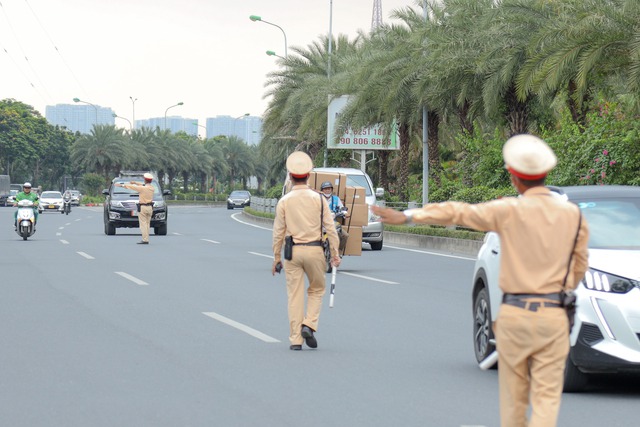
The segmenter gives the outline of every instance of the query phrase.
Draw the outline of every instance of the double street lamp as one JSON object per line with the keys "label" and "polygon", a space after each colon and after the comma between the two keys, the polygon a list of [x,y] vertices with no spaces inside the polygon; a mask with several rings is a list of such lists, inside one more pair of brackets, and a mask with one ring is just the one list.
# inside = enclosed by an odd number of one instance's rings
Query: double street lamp
{"label": "double street lamp", "polygon": [[165,110],[164,123],[164,127],[165,131],[167,127],[167,114],[168,110],[174,107],[179,106],[181,106],[185,103],[181,102],[178,102],[177,104],[170,106]]}
{"label": "double street lamp", "polygon": [[73,101],[77,103],[82,103],[90,105],[95,109],[95,125],[99,124],[98,123],[98,111],[97,106],[93,104],[82,100],[78,98],[73,98]]}
{"label": "double street lamp", "polygon": [[135,99],[131,96],[129,96],[129,97],[132,102],[132,130],[135,125],[135,102],[139,99],[135,98]]}
{"label": "double street lamp", "polygon": [[285,31],[279,26],[275,24],[268,21],[263,20],[260,16],[254,15],[250,15],[249,19],[254,22],[258,21],[274,26],[278,28],[282,31],[284,38],[285,56],[285,60],[288,56],[287,51],[287,39]]}

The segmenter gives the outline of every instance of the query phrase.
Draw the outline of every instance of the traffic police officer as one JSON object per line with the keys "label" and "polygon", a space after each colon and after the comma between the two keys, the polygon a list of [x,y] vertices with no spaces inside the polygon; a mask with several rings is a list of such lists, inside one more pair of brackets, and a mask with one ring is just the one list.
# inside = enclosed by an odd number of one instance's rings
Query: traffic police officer
{"label": "traffic police officer", "polygon": [[[566,313],[560,305],[559,293],[564,288],[575,289],[587,270],[588,227],[577,206],[552,196],[550,190],[544,186],[546,175],[556,164],[556,157],[545,142],[533,135],[516,135],[508,140],[503,147],[503,157],[513,185],[522,196],[515,198],[506,198],[473,205],[459,202],[427,204],[422,208],[402,211],[372,207],[374,213],[381,216],[383,222],[393,224],[415,222],[442,225],[461,225],[483,231],[494,231],[499,234],[502,248],[499,282],[504,298],[494,328],[499,358],[500,411],[502,427],[556,427],[563,385],[564,370],[569,348],[569,325]],[[530,403],[532,407],[530,419],[527,424],[527,410]]]}
{"label": "traffic police officer", "polygon": [[142,240],[138,244],[149,245],[150,223],[153,212],[153,202],[154,188],[152,184],[153,176],[149,173],[145,173],[143,176],[145,182],[143,183],[132,181],[128,184],[116,184],[114,185],[133,190],[139,193],[139,203],[140,207],[139,212],[139,224],[142,236]]}
{"label": "traffic police officer", "polygon": [[[290,330],[289,337],[291,350],[301,350],[303,339],[310,348],[317,348],[317,341],[313,333],[317,331],[323,296],[325,292],[326,267],[322,242],[322,228],[326,229],[332,253],[332,265],[337,267],[341,264],[338,249],[338,238],[333,222],[331,212],[325,198],[306,184],[313,166],[311,158],[304,152],[296,151],[288,157],[286,164],[290,179],[293,185],[290,191],[280,199],[276,207],[276,215],[273,228],[273,245],[274,261],[272,267],[272,275],[277,271],[278,264],[282,262],[281,252],[286,236],[292,236],[293,243],[291,260],[284,260],[288,302],[288,313]],[[304,305],[305,273],[308,279],[306,315]]]}

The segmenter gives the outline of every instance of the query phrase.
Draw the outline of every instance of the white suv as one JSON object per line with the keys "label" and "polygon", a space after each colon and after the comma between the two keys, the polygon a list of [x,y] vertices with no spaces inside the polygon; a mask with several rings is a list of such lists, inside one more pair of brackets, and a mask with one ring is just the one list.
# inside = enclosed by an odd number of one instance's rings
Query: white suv
{"label": "white suv", "polygon": [[[575,322],[570,337],[571,349],[566,363],[564,391],[580,391],[587,384],[588,374],[605,373],[640,372],[640,187],[620,186],[580,186],[559,188],[558,191],[579,206],[589,225],[590,232],[589,247],[589,270],[576,289],[577,307]],[[472,286],[474,349],[477,363],[489,360],[495,348],[492,325],[497,316],[503,294],[497,285],[500,265],[500,240],[496,233],[487,233],[478,255]]]}

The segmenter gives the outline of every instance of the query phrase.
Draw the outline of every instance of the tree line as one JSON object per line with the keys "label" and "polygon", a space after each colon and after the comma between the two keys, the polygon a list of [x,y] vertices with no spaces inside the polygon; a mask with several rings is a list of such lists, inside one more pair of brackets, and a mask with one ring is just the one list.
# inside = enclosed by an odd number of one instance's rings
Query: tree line
{"label": "tree line", "polygon": [[[277,194],[286,172],[286,156],[296,149],[308,152],[318,166],[323,165],[327,131],[327,108],[331,98],[349,94],[350,100],[340,117],[337,133],[349,127],[356,129],[379,124],[389,133],[393,122],[398,129],[400,150],[379,152],[366,169],[377,185],[386,189],[388,199],[421,201],[423,107],[428,120],[429,201],[456,199],[476,202],[512,191],[502,163],[501,146],[510,135],[528,132],[544,137],[557,154],[560,162],[547,181],[555,185],[598,184],[640,184],[639,115],[640,61],[640,2],[633,0],[428,0],[426,13],[419,4],[392,12],[393,22],[352,38],[342,35],[334,37],[322,36],[306,46],[293,46],[287,58],[277,59],[277,68],[266,76],[267,108],[263,116],[263,137],[258,147],[249,147],[241,139],[218,137],[203,141],[185,134],[149,129],[126,131],[110,126],[95,126],[90,135],[74,134],[49,124],[29,106],[10,99],[0,102],[0,167],[18,178],[27,178],[53,186],[60,183],[63,175],[97,174],[107,180],[121,169],[152,169],[172,184],[179,181],[185,191],[208,191],[214,183],[228,190],[245,185],[251,175],[272,195]],[[329,150],[327,166],[356,166],[349,150]]]}

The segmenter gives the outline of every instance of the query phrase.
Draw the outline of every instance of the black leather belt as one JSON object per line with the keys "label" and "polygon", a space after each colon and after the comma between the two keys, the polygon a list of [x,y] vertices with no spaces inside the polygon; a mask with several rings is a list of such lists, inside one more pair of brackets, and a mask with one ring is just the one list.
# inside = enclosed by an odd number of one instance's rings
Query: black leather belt
{"label": "black leather belt", "polygon": [[295,243],[294,241],[294,245],[299,246],[322,246],[322,241],[312,241],[314,242],[302,243]]}
{"label": "black leather belt", "polygon": [[[558,293],[540,294],[511,294],[507,293],[503,295],[503,303],[525,309],[535,312],[537,311],[539,307],[544,307],[557,308],[561,307],[560,300],[560,296]],[[528,301],[531,299],[538,299],[553,300],[551,301]]]}

